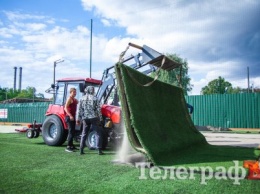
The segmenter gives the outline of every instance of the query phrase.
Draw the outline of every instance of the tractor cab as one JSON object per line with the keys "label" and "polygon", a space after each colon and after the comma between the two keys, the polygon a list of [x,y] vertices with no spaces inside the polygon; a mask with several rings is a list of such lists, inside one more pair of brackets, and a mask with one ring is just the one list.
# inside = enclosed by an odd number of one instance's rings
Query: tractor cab
{"label": "tractor cab", "polygon": [[75,98],[79,100],[83,95],[84,93],[84,88],[88,86],[94,86],[96,93],[102,81],[90,78],[65,78],[57,81],[57,83],[54,87],[54,104],[57,105],[65,105],[66,101],[70,94],[69,95],[70,88],[76,88],[77,92],[77,94]]}
{"label": "tractor cab", "polygon": [[[43,128],[46,129],[42,131],[44,140],[46,144],[51,145],[62,145],[66,140],[68,127],[65,121],[66,114],[64,110],[64,106],[69,95],[70,88],[76,88],[77,92],[76,99],[78,100],[84,95],[84,91],[85,87],[90,86],[94,86],[96,93],[102,82],[98,80],[90,78],[65,78],[56,81],[58,82],[45,91],[54,95],[52,104],[50,104],[46,112],[46,118],[43,124]],[[76,126],[76,129],[79,133],[80,129],[80,126]]]}

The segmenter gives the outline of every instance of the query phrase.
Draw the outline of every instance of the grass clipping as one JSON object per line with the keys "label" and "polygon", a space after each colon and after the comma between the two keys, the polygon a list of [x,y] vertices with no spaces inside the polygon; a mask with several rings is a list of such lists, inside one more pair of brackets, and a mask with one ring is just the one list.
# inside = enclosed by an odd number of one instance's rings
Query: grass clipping
{"label": "grass clipping", "polygon": [[115,68],[118,83],[123,116],[125,121],[126,129],[129,140],[134,149],[145,154],[155,165],[162,166],[168,166],[191,163],[207,163],[224,161],[241,160],[251,158],[255,158],[255,150],[247,148],[237,148],[225,146],[213,146],[208,144],[205,138],[195,127],[189,115],[185,99],[181,88],[156,80],[149,86],[145,87],[144,85],[153,81],[153,78],[145,75],[131,68],[121,64],[117,64]]}

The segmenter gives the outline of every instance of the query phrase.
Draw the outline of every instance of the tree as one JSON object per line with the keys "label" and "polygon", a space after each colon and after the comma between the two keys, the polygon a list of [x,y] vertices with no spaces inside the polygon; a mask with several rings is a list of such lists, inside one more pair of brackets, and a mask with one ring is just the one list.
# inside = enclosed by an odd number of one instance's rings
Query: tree
{"label": "tree", "polygon": [[260,93],[260,88],[255,88],[251,89],[252,92],[256,93]]}
{"label": "tree", "polygon": [[260,93],[260,88],[255,87],[257,88],[250,87],[248,91],[248,88],[240,88],[240,92],[243,93],[249,93],[247,92],[252,93]]}
{"label": "tree", "polygon": [[0,101],[4,101],[3,100],[15,98],[19,93],[19,91],[14,91],[13,89],[3,88],[0,87]]}
{"label": "tree", "polygon": [[7,97],[7,88],[1,88],[0,86],[0,101],[2,101],[6,99]]}
{"label": "tree", "polygon": [[18,95],[17,97],[20,98],[34,98],[35,97],[35,93],[36,89],[33,87],[28,86],[26,89],[22,90],[21,91]]}
{"label": "tree", "polygon": [[209,82],[207,86],[203,87],[201,91],[203,95],[210,94],[226,94],[237,93],[241,93],[241,88],[237,87],[238,88],[233,88],[231,83],[227,81],[225,81],[225,79],[220,76],[219,75],[218,79],[215,79]]}
{"label": "tree", "polygon": [[0,101],[2,101],[17,98],[37,99],[44,99],[44,94],[40,93],[36,94],[36,89],[33,87],[28,86],[27,88],[20,91],[18,90],[14,90],[12,87],[11,89],[5,88],[1,88],[0,86]]}
{"label": "tree", "polygon": [[[183,88],[184,93],[186,96],[188,92],[192,90],[193,85],[190,84],[190,78],[188,74],[188,63],[186,59],[185,60],[181,58],[175,54],[166,54],[167,57],[181,64],[181,67],[174,69],[170,71],[161,70],[159,74],[158,80],[168,83],[172,85],[178,86]],[[154,77],[156,73],[152,73],[152,77]]]}

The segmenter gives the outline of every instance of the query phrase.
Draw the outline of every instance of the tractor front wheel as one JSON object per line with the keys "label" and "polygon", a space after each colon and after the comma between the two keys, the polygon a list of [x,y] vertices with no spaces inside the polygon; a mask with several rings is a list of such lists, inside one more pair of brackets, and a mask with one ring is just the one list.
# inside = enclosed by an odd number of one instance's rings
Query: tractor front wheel
{"label": "tractor front wheel", "polygon": [[37,130],[33,131],[35,132],[34,138],[38,138],[40,134],[41,133]]}
{"label": "tractor front wheel", "polygon": [[26,132],[26,137],[29,138],[33,138],[35,135],[34,130],[30,129],[29,128]]}
{"label": "tractor front wheel", "polygon": [[[97,148],[97,135],[96,131],[92,130],[90,130],[88,134],[86,139],[85,144],[90,150],[93,150]],[[102,148],[103,150],[106,149],[106,148],[108,144],[108,138],[107,136],[103,131],[102,136]]]}
{"label": "tractor front wheel", "polygon": [[96,131],[92,130],[90,130],[87,135],[86,142],[85,140],[85,145],[91,150],[93,150],[97,148],[97,144]]}
{"label": "tractor front wheel", "polygon": [[45,143],[50,146],[59,146],[63,144],[66,141],[67,137],[67,130],[64,129],[61,120],[55,115],[50,115],[52,116],[48,116],[44,122],[42,128],[42,135]]}

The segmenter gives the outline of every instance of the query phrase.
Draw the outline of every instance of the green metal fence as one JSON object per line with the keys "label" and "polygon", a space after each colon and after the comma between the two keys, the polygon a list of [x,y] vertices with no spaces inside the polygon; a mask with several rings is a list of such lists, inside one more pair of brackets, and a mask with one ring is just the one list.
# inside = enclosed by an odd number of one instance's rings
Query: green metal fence
{"label": "green metal fence", "polygon": [[244,93],[242,94],[227,94],[211,95],[189,96],[186,97],[186,101],[194,106],[194,112],[192,116],[193,121],[195,125],[206,126],[208,125],[217,127],[234,128],[260,128],[260,93]]}
{"label": "green metal fence", "polygon": [[49,104],[48,102],[38,102],[36,103],[22,103],[4,104],[0,104],[0,110],[7,110],[7,118],[1,118],[0,121],[5,122],[28,123],[32,123],[35,119],[37,123],[41,123],[43,122],[45,118],[45,114]]}
{"label": "green metal fence", "polygon": [[[217,127],[234,128],[260,128],[260,93],[245,93],[241,94],[230,94],[208,95],[190,96],[186,96],[186,101],[190,104],[194,106],[194,112],[192,115],[192,119],[195,125],[206,126],[208,125]],[[5,119],[0,119],[0,121],[11,122],[31,123],[35,118],[38,123],[44,122],[45,114],[49,104],[48,102],[41,102],[39,103],[26,103],[4,104],[0,104],[0,110],[7,109],[8,111],[8,117]]]}

